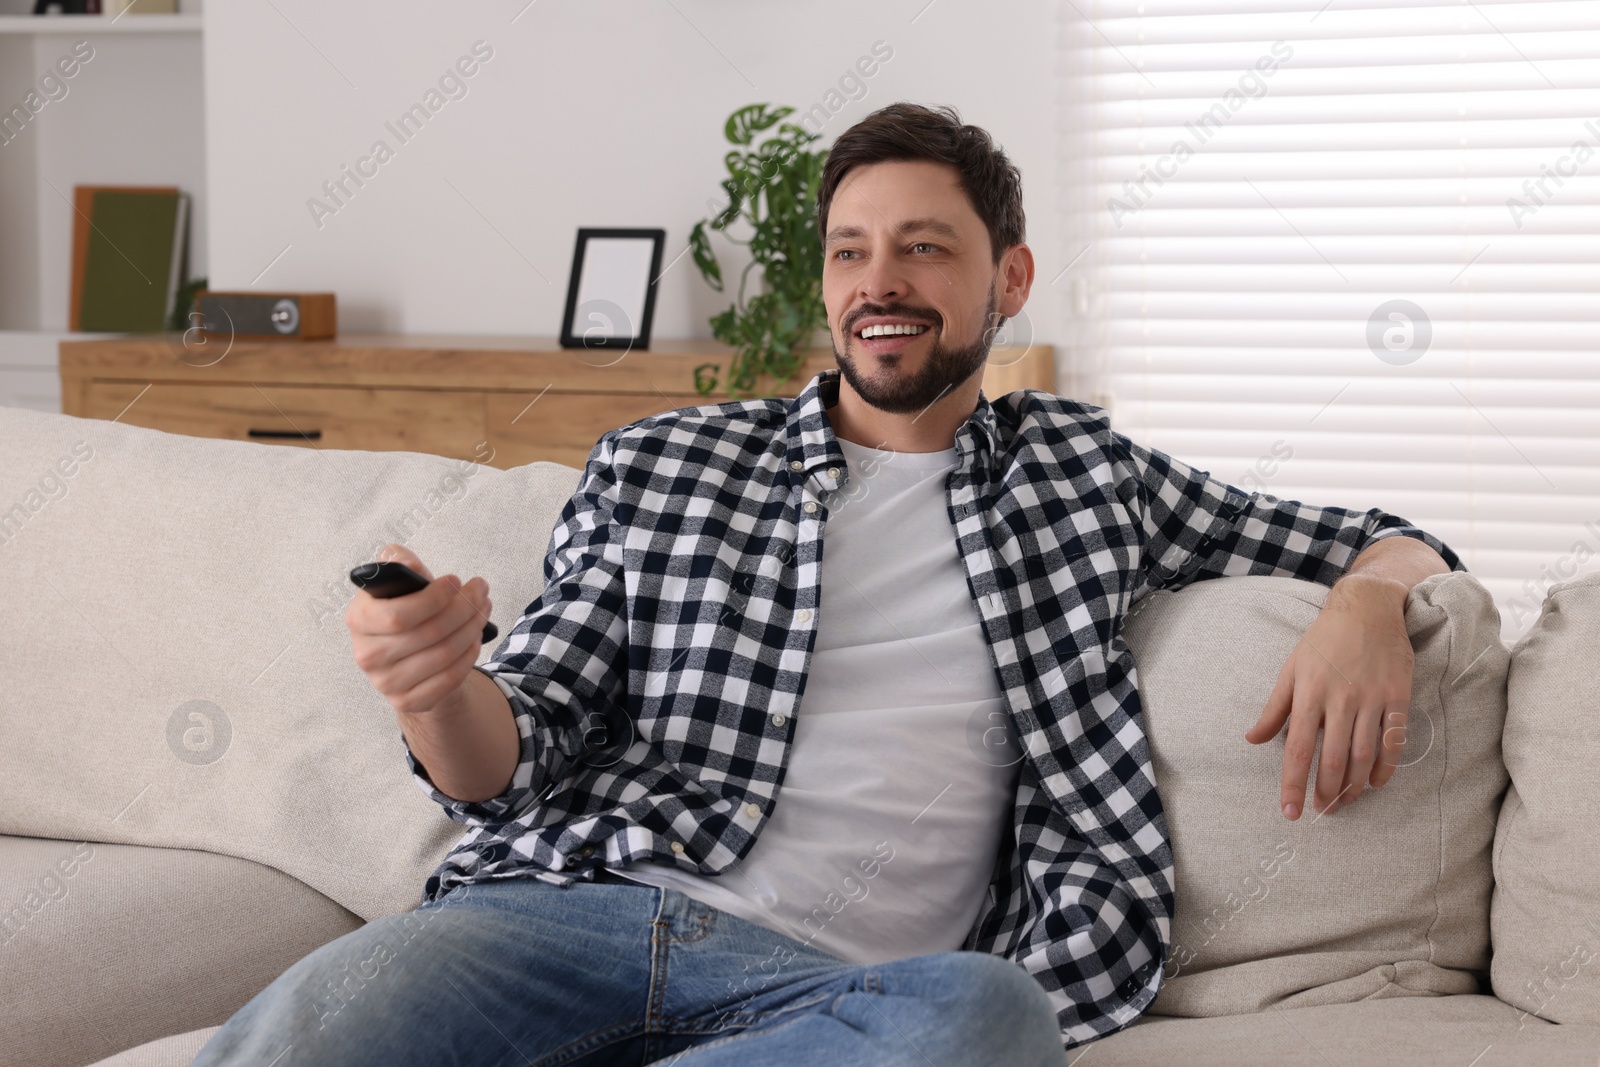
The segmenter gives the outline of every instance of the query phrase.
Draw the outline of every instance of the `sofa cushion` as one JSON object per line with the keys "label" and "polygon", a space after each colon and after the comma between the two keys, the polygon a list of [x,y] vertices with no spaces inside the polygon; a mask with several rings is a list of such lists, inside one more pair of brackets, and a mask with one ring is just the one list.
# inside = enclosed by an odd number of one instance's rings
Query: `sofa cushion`
{"label": "sofa cushion", "polygon": [[1501,812],[1494,850],[1495,886],[1491,918],[1494,953],[1492,977],[1495,994],[1518,1008],[1556,1022],[1600,1025],[1600,805],[1596,769],[1600,764],[1600,574],[1553,587],[1538,621],[1513,649],[1503,746],[1512,784]]}
{"label": "sofa cushion", "polygon": [[[390,541],[406,543],[438,574],[483,575],[490,584],[495,620],[503,634],[542,588],[542,562],[556,518],[577,484],[578,471],[545,462],[505,471],[443,456],[404,452],[336,451],[188,437],[110,422],[0,407],[0,575],[11,610],[0,612],[0,737],[0,833],[205,850],[264,863],[292,875],[366,919],[408,909],[460,830],[411,780],[393,711],[354,664],[343,612],[353,590],[347,572]],[[462,440],[460,455],[490,459],[486,444]]]}
{"label": "sofa cushion", "polygon": [[1312,809],[1292,823],[1279,811],[1284,735],[1257,747],[1242,736],[1258,718],[1284,661],[1321,608],[1326,588],[1288,578],[1226,577],[1151,596],[1130,619],[1125,632],[1138,666],[1157,785],[1173,842],[1176,904],[1172,952],[1154,1014],[1208,1016],[1400,996],[1476,993],[1489,964],[1488,913],[1494,821],[1506,777],[1499,755],[1508,657],[1490,595],[1470,574],[1430,577],[1413,591],[1406,618],[1416,656],[1410,723],[1401,766],[1387,785],[1324,817]]}
{"label": "sofa cushion", "polygon": [[154,1038],[221,1023],[299,958],[362,924],[355,915],[291,877],[264,865],[204,852],[0,836],[0,899],[8,909],[0,920],[0,1063],[22,1067],[77,1067]]}
{"label": "sofa cushion", "polygon": [[1277,1008],[1253,1014],[1200,1019],[1178,1019],[1147,1015],[1128,1028],[1074,1054],[1073,1063],[1082,1058],[1086,1067],[1145,1067],[1156,1064],[1180,1064],[1184,1067],[1327,1067],[1331,1065],[1394,1064],[1420,1067],[1594,1067],[1600,1040],[1600,1028],[1555,1026],[1535,1018],[1523,1019],[1517,1010],[1491,996],[1463,995],[1442,997],[1411,997],[1315,1007]]}

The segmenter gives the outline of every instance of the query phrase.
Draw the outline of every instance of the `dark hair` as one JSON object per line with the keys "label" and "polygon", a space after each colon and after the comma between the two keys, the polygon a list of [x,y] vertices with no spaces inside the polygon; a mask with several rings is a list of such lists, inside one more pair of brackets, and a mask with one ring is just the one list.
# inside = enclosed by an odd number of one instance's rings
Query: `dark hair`
{"label": "dark hair", "polygon": [[898,102],[878,109],[841,134],[827,154],[816,204],[819,236],[825,244],[831,198],[847,172],[854,167],[893,161],[928,161],[950,165],[959,172],[961,186],[987,229],[994,261],[997,265],[1003,251],[1026,240],[1020,173],[983,128],[962,124],[956,110],[947,106],[934,109],[912,103]]}

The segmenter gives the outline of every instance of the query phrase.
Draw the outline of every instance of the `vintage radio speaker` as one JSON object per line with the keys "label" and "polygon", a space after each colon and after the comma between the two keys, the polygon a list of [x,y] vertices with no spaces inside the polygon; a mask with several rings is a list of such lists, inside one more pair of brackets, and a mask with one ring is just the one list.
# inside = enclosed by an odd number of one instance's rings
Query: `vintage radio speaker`
{"label": "vintage radio speaker", "polygon": [[273,293],[200,290],[195,297],[195,310],[200,318],[190,317],[193,325],[210,337],[255,340],[286,340],[309,341],[333,339],[337,334],[336,305],[334,293]]}

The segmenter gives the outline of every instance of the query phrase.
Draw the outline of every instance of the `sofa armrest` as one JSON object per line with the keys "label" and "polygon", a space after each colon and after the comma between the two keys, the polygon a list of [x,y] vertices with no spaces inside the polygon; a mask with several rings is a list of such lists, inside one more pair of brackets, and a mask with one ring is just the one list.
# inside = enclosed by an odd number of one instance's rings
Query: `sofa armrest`
{"label": "sofa armrest", "polygon": [[0,1063],[44,1067],[80,1067],[153,1039],[221,1023],[292,963],[320,945],[362,925],[354,915],[288,875],[254,862],[198,851],[0,836]]}

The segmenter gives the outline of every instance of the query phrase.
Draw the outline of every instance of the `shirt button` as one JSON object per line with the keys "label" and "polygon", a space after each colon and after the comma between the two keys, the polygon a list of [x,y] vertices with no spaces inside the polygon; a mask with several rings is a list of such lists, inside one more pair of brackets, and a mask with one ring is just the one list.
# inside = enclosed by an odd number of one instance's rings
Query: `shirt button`
{"label": "shirt button", "polygon": [[591,857],[594,853],[596,849],[592,846],[585,846],[580,849],[580,855],[586,858]]}
{"label": "shirt button", "polygon": [[801,471],[804,467],[804,463],[800,460],[793,460],[789,465],[791,470],[796,471]]}
{"label": "shirt button", "polygon": [[807,609],[800,609],[795,616],[797,622],[802,623],[809,622],[812,616],[811,610]]}
{"label": "shirt button", "polygon": [[780,727],[784,726],[787,721],[787,717],[781,713],[772,714],[771,720],[774,725]]}
{"label": "shirt button", "polygon": [[672,852],[682,855],[684,851],[684,847],[682,843],[677,841],[672,841],[670,847]]}
{"label": "shirt button", "polygon": [[803,505],[803,510],[808,514],[814,514],[818,509],[818,504],[814,501],[806,501]]}
{"label": "shirt button", "polygon": [[754,803],[747,803],[745,807],[745,813],[752,818],[757,818],[760,814],[760,809],[758,805]]}
{"label": "shirt button", "polygon": [[828,468],[827,474],[833,478],[838,478],[840,475],[840,468],[833,466]]}

